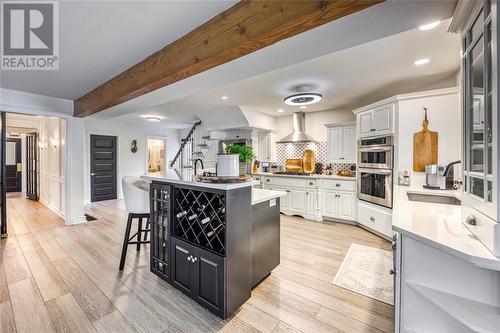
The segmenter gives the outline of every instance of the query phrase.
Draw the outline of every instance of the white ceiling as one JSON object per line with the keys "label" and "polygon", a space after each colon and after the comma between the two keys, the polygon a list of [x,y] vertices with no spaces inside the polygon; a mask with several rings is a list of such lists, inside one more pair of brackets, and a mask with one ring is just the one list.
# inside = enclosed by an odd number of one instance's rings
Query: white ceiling
{"label": "white ceiling", "polygon": [[60,62],[59,71],[2,71],[0,77],[0,87],[73,100],[81,96],[165,46],[179,38],[237,2],[233,0],[222,1],[59,1],[60,25],[59,31]]}
{"label": "white ceiling", "polygon": [[[286,115],[298,110],[307,112],[337,109],[353,109],[393,95],[423,89],[439,81],[452,77],[459,70],[460,56],[459,36],[445,32],[450,20],[445,20],[434,30],[426,31],[414,29],[336,52],[239,81],[158,106],[147,111],[139,111],[120,116],[119,120],[136,121],[143,114],[161,115],[166,118],[170,126],[175,127],[184,120],[193,120],[201,113],[232,105],[240,105],[275,116]],[[314,91],[323,94],[323,101],[304,110],[285,105],[282,98],[294,92],[293,87],[302,84],[310,85]],[[415,66],[414,61],[423,57],[431,59],[427,65]],[[285,109],[284,113],[277,113],[278,108]],[[222,100],[220,96],[228,96],[228,100]],[[442,83],[449,85],[451,80]]]}

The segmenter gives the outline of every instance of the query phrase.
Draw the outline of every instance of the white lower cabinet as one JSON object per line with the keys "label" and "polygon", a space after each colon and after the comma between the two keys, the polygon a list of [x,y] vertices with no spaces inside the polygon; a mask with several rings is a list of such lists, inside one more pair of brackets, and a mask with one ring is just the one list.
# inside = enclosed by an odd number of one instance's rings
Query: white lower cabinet
{"label": "white lower cabinet", "polygon": [[290,189],[289,195],[290,199],[290,207],[289,205],[290,212],[299,214],[303,214],[306,210],[306,190],[300,189]]}
{"label": "white lower cabinet", "polygon": [[357,220],[358,223],[374,231],[387,237],[388,238],[392,237],[392,214],[391,210],[370,203],[359,201],[357,209],[358,213]]}
{"label": "white lower cabinet", "polygon": [[287,215],[297,215],[309,219],[317,221],[322,221],[324,216],[331,218],[353,221],[356,221],[356,205],[357,199],[355,190],[356,188],[354,180],[321,179],[311,178],[285,177],[279,176],[277,177],[267,176],[263,178],[263,188],[287,192],[286,196],[280,198],[280,212]]}
{"label": "white lower cabinet", "polygon": [[323,208],[322,212],[325,217],[335,218],[353,221],[357,220],[356,219],[356,192],[343,191],[325,190],[323,192]]}

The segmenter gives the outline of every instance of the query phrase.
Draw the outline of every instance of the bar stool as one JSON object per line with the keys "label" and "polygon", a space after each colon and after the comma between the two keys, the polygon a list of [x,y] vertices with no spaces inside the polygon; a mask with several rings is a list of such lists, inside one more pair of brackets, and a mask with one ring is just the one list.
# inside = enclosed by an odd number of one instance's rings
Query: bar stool
{"label": "bar stool", "polygon": [[[150,215],[149,188],[149,182],[140,178],[127,176],[122,178],[122,187],[125,206],[128,216],[124,238],[119,269],[119,270],[123,270],[125,263],[128,245],[131,244],[137,244],[136,250],[140,252],[140,244],[148,244],[151,242],[146,238],[150,230],[150,223],[149,219]],[[132,223],[134,219],[138,219],[138,230],[134,235],[130,235]],[[143,219],[146,219],[146,228],[143,230]],[[141,241],[141,237],[144,232],[144,237]]]}

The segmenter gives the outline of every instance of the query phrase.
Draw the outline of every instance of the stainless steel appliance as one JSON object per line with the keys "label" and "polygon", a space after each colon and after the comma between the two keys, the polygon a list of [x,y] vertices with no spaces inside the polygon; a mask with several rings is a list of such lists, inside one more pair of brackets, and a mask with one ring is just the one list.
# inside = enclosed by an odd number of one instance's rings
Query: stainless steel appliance
{"label": "stainless steel appliance", "polygon": [[392,208],[393,178],[393,137],[390,136],[376,138],[364,139],[358,140],[358,199],[386,207]]}
{"label": "stainless steel appliance", "polygon": [[422,186],[427,189],[433,189],[450,190],[454,188],[454,165],[460,163],[460,161],[456,161],[448,164],[447,166],[434,164],[425,166],[426,184]]}
{"label": "stainless steel appliance", "polygon": [[359,140],[358,149],[358,166],[364,168],[372,168],[393,169],[393,138],[394,137],[390,136],[376,138],[364,139]]}

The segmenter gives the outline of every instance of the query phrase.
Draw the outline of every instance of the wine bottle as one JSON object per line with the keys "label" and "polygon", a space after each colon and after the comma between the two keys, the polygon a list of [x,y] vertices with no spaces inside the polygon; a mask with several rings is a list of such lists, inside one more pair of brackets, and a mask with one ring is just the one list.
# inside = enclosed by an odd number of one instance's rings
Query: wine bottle
{"label": "wine bottle", "polygon": [[211,217],[207,217],[201,220],[202,225],[203,224],[206,224],[211,221]]}
{"label": "wine bottle", "polygon": [[193,214],[189,216],[188,215],[188,220],[190,220],[190,221],[194,219],[198,216],[195,212],[194,214]]}
{"label": "wine bottle", "polygon": [[220,224],[218,226],[211,231],[208,232],[207,235],[209,237],[213,236],[216,232],[216,231],[224,225]]}
{"label": "wine bottle", "polygon": [[203,211],[206,207],[207,206],[203,204],[195,209],[199,212]]}
{"label": "wine bottle", "polygon": [[180,212],[175,216],[178,218],[178,219],[183,217],[183,216],[187,215],[188,212],[186,211],[182,211]]}

